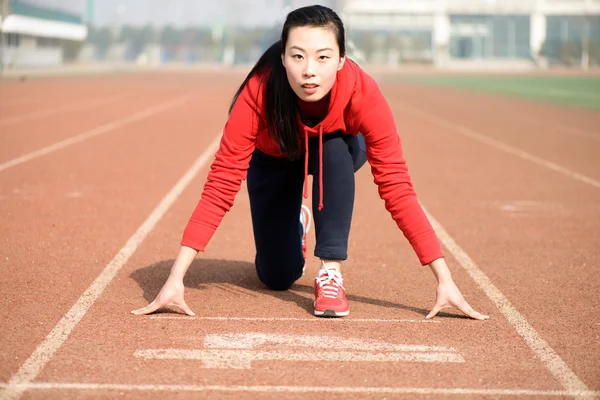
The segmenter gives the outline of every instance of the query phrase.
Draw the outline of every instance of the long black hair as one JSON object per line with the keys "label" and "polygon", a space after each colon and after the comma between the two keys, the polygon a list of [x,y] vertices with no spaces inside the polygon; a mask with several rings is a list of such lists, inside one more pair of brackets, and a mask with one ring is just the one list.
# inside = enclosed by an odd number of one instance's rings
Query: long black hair
{"label": "long black hair", "polygon": [[266,110],[266,125],[269,136],[278,143],[280,151],[284,153],[291,159],[297,159],[300,155],[299,137],[301,133],[297,118],[298,110],[297,97],[288,81],[285,68],[282,64],[281,57],[285,50],[290,30],[297,27],[330,27],[334,31],[340,51],[340,57],[344,57],[346,52],[345,43],[345,33],[343,23],[337,14],[329,8],[319,5],[314,5],[296,9],[288,14],[283,26],[280,40],[271,45],[259,59],[241,85],[234,96],[229,109],[230,114],[240,94],[252,76],[260,72],[265,72],[266,86],[264,106]]}

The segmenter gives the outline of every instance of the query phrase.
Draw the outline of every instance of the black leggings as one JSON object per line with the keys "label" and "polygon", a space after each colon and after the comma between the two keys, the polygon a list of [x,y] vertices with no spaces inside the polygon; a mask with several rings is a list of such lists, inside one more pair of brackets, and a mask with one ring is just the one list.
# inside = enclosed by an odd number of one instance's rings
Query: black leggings
{"label": "black leggings", "polygon": [[[304,180],[304,157],[293,162],[286,158],[269,156],[257,149],[253,154],[248,172],[247,181],[256,251],[255,263],[259,279],[268,287],[275,290],[287,290],[301,277],[305,262],[301,247],[302,228],[299,220]],[[366,151],[363,135],[353,136],[337,132],[323,135],[323,209],[318,212],[319,192],[319,146],[318,137],[309,138],[309,174],[313,175],[313,197],[312,206],[316,239],[315,256],[324,259],[343,260],[347,259],[348,240],[354,204],[355,188],[354,173],[366,162]]]}

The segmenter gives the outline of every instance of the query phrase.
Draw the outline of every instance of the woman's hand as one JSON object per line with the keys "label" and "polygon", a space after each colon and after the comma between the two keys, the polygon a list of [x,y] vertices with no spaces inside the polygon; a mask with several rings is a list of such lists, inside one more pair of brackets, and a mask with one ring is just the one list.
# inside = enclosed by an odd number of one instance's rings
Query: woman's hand
{"label": "woman's hand", "polygon": [[186,314],[192,316],[196,314],[186,305],[184,298],[184,288],[183,279],[189,267],[199,251],[186,246],[181,246],[179,253],[173,265],[169,276],[163,287],[155,299],[151,303],[144,307],[130,312],[136,315],[149,314],[163,307],[170,306],[175,306],[181,309]]}
{"label": "woman's hand", "polygon": [[473,309],[466,301],[453,281],[449,281],[445,282],[439,283],[436,292],[436,302],[430,313],[425,317],[428,319],[432,318],[443,308],[455,307],[457,308],[471,318],[479,320],[485,320],[489,318],[489,316],[481,314]]}
{"label": "woman's hand", "polygon": [[184,285],[182,280],[178,279],[174,279],[170,277],[166,282],[157,296],[151,303],[144,307],[130,312],[133,314],[138,315],[143,315],[151,313],[161,308],[168,306],[174,306],[180,308],[186,315],[194,316],[195,314],[187,305],[184,299]]}
{"label": "woman's hand", "polygon": [[452,279],[449,271],[444,259],[440,258],[429,264],[438,282],[436,293],[436,300],[435,304],[430,312],[425,319],[433,318],[442,309],[451,307],[455,307],[471,318],[479,320],[484,320],[489,319],[489,316],[481,314],[473,309],[467,302]]}

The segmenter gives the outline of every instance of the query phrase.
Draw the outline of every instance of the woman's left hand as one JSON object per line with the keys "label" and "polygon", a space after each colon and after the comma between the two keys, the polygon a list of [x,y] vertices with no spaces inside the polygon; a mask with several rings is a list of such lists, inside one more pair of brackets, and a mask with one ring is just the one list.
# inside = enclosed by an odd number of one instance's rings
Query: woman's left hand
{"label": "woman's left hand", "polygon": [[425,317],[428,319],[432,318],[443,308],[455,307],[457,308],[471,318],[479,320],[485,320],[489,318],[489,316],[481,314],[473,309],[466,301],[454,282],[450,278],[450,280],[440,282],[437,287],[436,294],[436,302],[430,313]]}

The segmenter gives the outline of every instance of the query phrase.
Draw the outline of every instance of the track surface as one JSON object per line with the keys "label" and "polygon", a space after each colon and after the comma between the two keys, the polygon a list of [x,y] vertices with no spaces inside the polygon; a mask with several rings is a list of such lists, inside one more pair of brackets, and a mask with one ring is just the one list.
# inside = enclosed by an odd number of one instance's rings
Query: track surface
{"label": "track surface", "polygon": [[344,319],[320,319],[312,316],[312,280],[318,269],[317,259],[310,258],[306,273],[288,293],[266,291],[255,277],[249,207],[245,185],[205,253],[199,255],[186,276],[186,299],[197,317],[167,311],[139,318],[128,313],[154,299],[169,272],[184,227],[200,195],[231,96],[244,76],[237,73],[208,72],[46,79],[0,83],[0,208],[2,215],[1,256],[0,399],[75,398],[300,398],[326,395],[332,398],[594,398],[600,396],[600,277],[597,271],[600,252],[600,113],[455,90],[396,83],[381,83],[395,116],[418,196],[438,230],[456,283],[472,306],[492,318],[484,323],[463,318],[456,310],[446,310],[431,321],[423,320],[435,300],[435,282],[429,269],[423,268],[383,206],[367,166],[357,173],[357,201],[344,275],[352,314]]}

